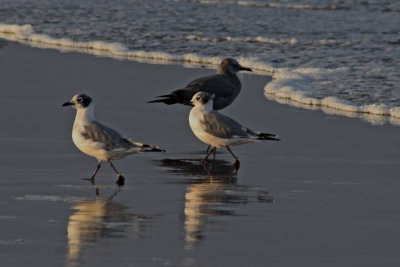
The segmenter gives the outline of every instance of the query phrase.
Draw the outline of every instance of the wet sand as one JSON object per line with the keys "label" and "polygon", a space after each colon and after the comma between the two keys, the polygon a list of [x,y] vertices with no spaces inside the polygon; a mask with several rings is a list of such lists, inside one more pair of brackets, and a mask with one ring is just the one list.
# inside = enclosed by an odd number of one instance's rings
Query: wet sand
{"label": "wet sand", "polygon": [[[189,109],[183,106],[167,106],[160,104],[145,104],[154,97],[182,87],[196,77],[216,72],[209,69],[189,68],[173,65],[158,65],[117,60],[76,53],[61,53],[57,50],[32,48],[17,43],[0,41],[1,106],[0,157],[0,266],[394,266],[399,266],[400,224],[400,145],[399,128],[391,125],[375,126],[356,118],[348,118],[274,103],[264,98],[263,89],[270,77],[241,74],[243,89],[237,100],[222,112],[255,129],[278,134],[283,141],[244,145],[232,148],[241,160],[241,168],[232,176],[233,160],[228,152],[221,150],[205,169],[199,162],[206,148],[190,131],[187,120]],[[97,119],[134,140],[158,145],[169,152],[133,155],[114,163],[126,178],[126,184],[119,188],[113,183],[117,177],[106,163],[98,173],[95,187],[86,181],[96,166],[96,160],[80,153],[71,142],[71,131],[75,110],[60,106],[78,92],[84,92],[95,98]]]}

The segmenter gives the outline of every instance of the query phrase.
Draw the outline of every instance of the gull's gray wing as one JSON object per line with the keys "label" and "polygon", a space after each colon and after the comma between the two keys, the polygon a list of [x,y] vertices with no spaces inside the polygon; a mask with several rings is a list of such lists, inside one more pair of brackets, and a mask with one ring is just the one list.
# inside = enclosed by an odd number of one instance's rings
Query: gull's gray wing
{"label": "gull's gray wing", "polygon": [[240,90],[241,85],[239,80],[236,75],[229,76],[227,75],[223,75],[215,74],[217,75],[212,75],[204,77],[199,78],[189,83],[184,89],[189,89],[195,93],[202,91],[206,92],[210,94],[216,94],[216,96],[225,96],[230,95],[232,90]]}
{"label": "gull's gray wing", "polygon": [[178,98],[183,99],[185,103],[191,100],[194,94],[201,91],[209,93],[210,95],[214,95],[214,102],[213,106],[215,110],[218,110],[224,108],[233,102],[233,101],[239,94],[241,89],[241,85],[240,81],[236,75],[222,75],[218,74],[199,78],[189,83],[185,88],[174,91],[172,94]]}
{"label": "gull's gray wing", "polygon": [[240,92],[241,88],[241,84],[239,78],[234,74],[231,75],[219,74],[202,77],[194,80],[186,85],[184,88],[176,90],[167,95],[158,96],[159,99],[147,102],[150,103],[157,103],[161,102],[170,105],[178,103],[187,104],[197,92],[202,91],[209,93],[211,95],[215,95],[214,102],[214,109],[218,110],[223,108],[231,104],[233,100],[237,97]]}
{"label": "gull's gray wing", "polygon": [[95,142],[99,142],[104,144],[104,148],[109,151],[114,150],[120,148],[124,148],[128,149],[134,146],[130,140],[123,138],[121,134],[114,130],[98,122],[94,121],[85,126],[85,131],[81,133],[86,139],[90,139]]}
{"label": "gull's gray wing", "polygon": [[242,126],[234,120],[224,115],[214,111],[212,111],[203,115],[204,121],[205,131],[208,133],[220,138],[226,138],[228,139],[234,137],[248,137],[248,129]]}

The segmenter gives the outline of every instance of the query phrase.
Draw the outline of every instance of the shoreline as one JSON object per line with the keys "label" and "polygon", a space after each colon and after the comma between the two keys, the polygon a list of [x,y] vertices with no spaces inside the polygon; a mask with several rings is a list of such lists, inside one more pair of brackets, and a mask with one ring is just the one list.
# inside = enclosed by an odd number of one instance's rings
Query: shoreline
{"label": "shoreline", "polygon": [[[390,106],[383,104],[368,104],[362,105],[343,99],[331,96],[327,96],[320,98],[310,96],[306,88],[311,81],[325,80],[329,82],[329,75],[333,70],[327,70],[323,71],[317,68],[303,68],[297,69],[277,68],[253,59],[241,58],[236,59],[244,65],[251,65],[256,75],[269,75],[273,77],[273,81],[264,85],[264,91],[265,97],[276,102],[304,108],[312,110],[319,109],[329,114],[334,114],[349,117],[357,117],[374,125],[382,125],[388,123],[398,126],[400,125],[400,107],[396,106]],[[15,41],[33,47],[45,49],[55,49],[61,52],[74,52],[103,57],[112,58],[118,60],[127,60],[141,63],[175,65],[191,68],[201,67],[216,68],[223,57],[209,57],[193,54],[176,55],[163,52],[139,51],[130,50],[121,43],[112,43],[100,41],[88,42],[78,42],[65,38],[56,38],[43,34],[39,34],[35,33],[31,25],[18,25],[0,24],[0,37],[10,41]],[[346,67],[335,69],[334,72],[338,75],[344,75],[349,71]],[[306,85],[299,86],[304,83]]]}

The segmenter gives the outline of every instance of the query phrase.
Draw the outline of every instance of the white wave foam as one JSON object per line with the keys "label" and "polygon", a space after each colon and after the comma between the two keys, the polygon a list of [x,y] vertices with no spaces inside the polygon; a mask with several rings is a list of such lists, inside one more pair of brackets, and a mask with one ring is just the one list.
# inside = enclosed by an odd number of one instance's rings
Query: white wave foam
{"label": "white wave foam", "polygon": [[[390,117],[387,120],[394,124],[400,124],[400,107],[391,107],[384,105],[371,105],[359,106],[353,103],[332,96],[317,98],[310,90],[312,83],[328,81],[334,75],[340,75],[349,72],[347,68],[328,69],[316,68],[301,68],[295,69],[279,68],[275,68],[270,65],[255,58],[243,57],[239,57],[238,60],[241,64],[252,67],[254,73],[264,75],[272,75],[273,80],[264,87],[265,94],[269,99],[273,99],[279,102],[283,100],[287,104],[295,105],[299,104],[310,109],[322,108],[333,110],[347,114],[351,113],[357,116],[364,117],[368,114]],[[54,48],[64,51],[74,51],[103,56],[148,63],[167,64],[179,63],[189,67],[207,66],[211,68],[216,68],[222,59],[222,57],[206,57],[195,54],[174,55],[169,53],[159,52],[137,51],[130,50],[122,44],[118,43],[109,43],[100,41],[86,42],[79,42],[66,38],[54,38],[48,35],[35,33],[31,25],[18,25],[0,24],[0,37],[8,40],[26,43],[30,45],[42,48]],[[373,118],[374,124],[376,124],[376,118]]]}
{"label": "white wave foam", "polygon": [[12,41],[17,41],[30,44],[30,45],[42,48],[56,48],[62,51],[75,51],[98,55],[122,59],[133,59],[139,61],[154,61],[158,63],[183,62],[191,62],[201,64],[216,64],[221,59],[213,58],[205,58],[192,54],[188,54],[180,56],[167,53],[159,52],[132,51],[122,44],[118,43],[110,43],[101,41],[81,42],[76,41],[66,38],[54,38],[48,35],[35,33],[31,25],[18,25],[0,24],[0,37]]}
{"label": "white wave foam", "polygon": [[375,125],[380,125],[388,121],[393,124],[400,125],[400,107],[392,107],[382,104],[360,105],[332,96],[318,98],[309,90],[310,84],[316,81],[322,82],[329,79],[333,75],[342,75],[350,71],[346,68],[329,69],[311,68],[301,68],[297,69],[284,69],[276,70],[273,76],[273,80],[265,86],[264,90],[265,96],[269,99],[282,103],[309,109],[320,109],[329,114],[337,114],[352,117],[360,117]]}
{"label": "white wave foam", "polygon": [[[54,38],[48,35],[35,33],[32,25],[18,25],[0,24],[0,37],[12,41],[27,43],[32,46],[43,48],[55,48],[64,51],[75,51],[102,56],[111,57],[118,59],[134,60],[140,62],[163,64],[179,63],[189,67],[192,66],[206,65],[212,68],[216,68],[223,58],[221,57],[207,57],[192,53],[180,55],[176,55],[163,52],[152,52],[137,50],[130,50],[121,43],[110,43],[101,41],[81,42],[76,41],[66,38]],[[242,64],[252,66],[252,69],[258,74],[272,74],[273,68],[265,63],[257,61],[256,59],[243,58],[239,57],[238,59]]]}
{"label": "white wave foam", "polygon": [[282,39],[276,40],[278,39],[269,38],[261,36],[254,37],[247,37],[243,38],[239,37],[231,37],[229,36],[217,38],[210,38],[199,36],[193,35],[189,35],[185,37],[188,40],[193,40],[207,42],[219,42],[223,41],[232,42],[249,42],[256,43],[273,44],[277,45],[284,44],[294,45],[298,43],[298,40],[294,38],[288,39]]}
{"label": "white wave foam", "polygon": [[296,9],[319,10],[333,10],[342,9],[345,7],[341,7],[334,5],[330,5],[322,6],[306,4],[295,4],[275,2],[271,2],[267,3],[259,1],[246,1],[212,0],[169,0],[172,2],[187,2],[201,4],[220,4],[231,5],[248,6],[253,7],[276,8]]}
{"label": "white wave foam", "polygon": [[216,43],[225,41],[228,42],[236,42],[240,43],[241,42],[256,43],[278,45],[319,45],[323,46],[344,45],[351,45],[351,42],[344,40],[332,40],[328,39],[314,40],[306,40],[300,41],[295,38],[287,39],[278,39],[270,38],[262,36],[252,37],[234,37],[228,36],[224,37],[212,38],[194,35],[185,36],[185,39],[190,41],[192,40],[206,42],[211,42]]}

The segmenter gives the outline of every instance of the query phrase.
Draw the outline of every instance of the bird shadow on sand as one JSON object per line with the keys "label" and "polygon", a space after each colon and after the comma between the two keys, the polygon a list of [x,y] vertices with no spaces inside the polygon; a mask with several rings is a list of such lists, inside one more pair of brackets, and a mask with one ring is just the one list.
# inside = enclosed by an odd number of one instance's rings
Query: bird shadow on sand
{"label": "bird shadow on sand", "polygon": [[167,158],[165,159],[155,161],[156,164],[160,166],[170,168],[166,172],[173,173],[180,175],[184,175],[193,178],[207,181],[210,180],[222,182],[234,182],[237,178],[237,172],[239,167],[236,163],[232,163],[227,161],[218,159],[208,160],[204,162],[198,159],[188,158],[176,159]]}

